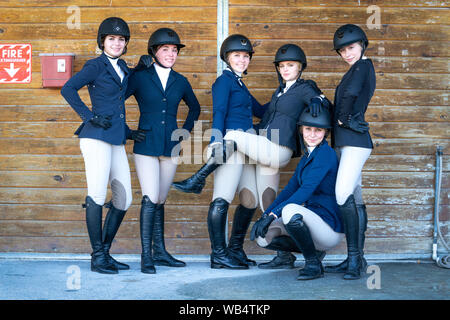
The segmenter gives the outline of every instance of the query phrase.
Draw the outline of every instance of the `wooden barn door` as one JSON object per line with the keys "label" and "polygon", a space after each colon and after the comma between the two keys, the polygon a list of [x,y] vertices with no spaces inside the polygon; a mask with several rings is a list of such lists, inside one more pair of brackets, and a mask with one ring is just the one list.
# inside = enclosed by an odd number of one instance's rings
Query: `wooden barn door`
{"label": "wooden barn door", "polygon": [[[315,80],[331,100],[334,95],[334,89],[347,67],[331,49],[333,33],[341,24],[354,23],[363,27],[371,42],[366,54],[373,59],[377,75],[377,88],[367,113],[375,148],[363,171],[364,197],[367,203],[369,218],[366,252],[370,254],[423,257],[430,254],[433,222],[434,180],[434,151],[437,144],[444,147],[443,195],[449,194],[449,120],[449,18],[448,1],[360,1],[348,0],[330,1],[308,0],[171,0],[131,1],[127,0],[25,1],[0,0],[0,43],[32,43],[33,51],[31,84],[0,84],[0,252],[89,253],[90,249],[81,205],[86,194],[84,167],[78,139],[72,135],[81,120],[61,96],[58,89],[42,89],[39,53],[61,53],[70,52],[75,54],[75,72],[79,71],[87,60],[96,57],[96,34],[99,23],[108,16],[120,16],[130,24],[132,36],[125,59],[132,67],[146,53],[148,37],[156,28],[167,27],[176,29],[185,45],[174,68],[189,79],[200,102],[202,111],[196,127],[200,133],[192,139],[201,142],[204,148],[209,139],[204,132],[211,126],[212,110],[211,86],[217,75],[217,36],[226,34],[241,33],[247,35],[255,45],[255,54],[244,82],[261,103],[268,101],[276,87],[277,79],[272,61],[277,48],[285,43],[293,42],[301,46],[307,54],[308,66],[303,77]],[[171,190],[166,205],[166,240],[169,251],[181,254],[208,254],[210,250],[206,221],[207,210],[212,194],[212,176],[202,194],[192,196]],[[139,253],[139,206],[141,194],[129,143],[127,147],[132,173],[133,203],[119,231],[112,249],[113,253]],[[186,178],[201,166],[202,148],[192,149],[196,163],[179,165],[175,180]],[[131,128],[136,128],[138,116],[136,101],[132,97],[127,103],[127,118]],[[444,234],[448,235],[449,216],[448,197],[443,196],[441,209]],[[282,171],[280,188],[286,184],[298,161],[294,160]],[[218,8],[226,8],[227,25],[218,33]],[[249,254],[271,254],[247,240],[245,246]],[[187,113],[187,106],[181,105],[177,119],[182,123]],[[229,223],[238,202],[237,197],[230,207]],[[87,89],[79,91],[83,100],[89,103]],[[346,243],[342,243],[333,253],[344,253]]]}

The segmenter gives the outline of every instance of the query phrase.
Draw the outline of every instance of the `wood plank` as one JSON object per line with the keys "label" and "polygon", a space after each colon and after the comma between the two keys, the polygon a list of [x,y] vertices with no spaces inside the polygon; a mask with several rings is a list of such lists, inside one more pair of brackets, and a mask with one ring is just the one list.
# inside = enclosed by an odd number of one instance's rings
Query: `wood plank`
{"label": "wood plank", "polygon": [[[85,221],[40,221],[18,220],[3,220],[0,232],[0,237],[11,237],[19,235],[26,235],[30,237],[88,237]],[[432,237],[433,229],[433,223],[426,221],[404,221],[398,224],[393,224],[392,222],[376,221],[371,221],[368,225],[366,236],[372,238],[380,238],[396,236],[399,237]],[[174,222],[165,222],[165,235],[167,238],[188,239],[208,238],[207,222],[198,222],[182,223]],[[139,239],[139,222],[125,221],[121,225],[116,238]],[[442,234],[447,234],[448,227],[450,226],[450,222],[448,221],[441,224]]]}
{"label": "wood plank", "polygon": [[[50,139],[44,138],[0,138],[0,155],[30,154],[39,155],[80,155],[79,138],[71,137],[69,138],[54,138]],[[437,144],[442,146],[444,154],[450,154],[450,139],[420,138],[405,138],[401,139],[393,138],[377,138],[373,137],[374,147],[371,155],[427,155],[431,155],[435,153]],[[129,154],[133,152],[133,143],[127,143],[126,150]],[[208,145],[209,139],[202,142],[202,151]],[[182,148],[186,148],[185,143]]]}
{"label": "wood plank", "polygon": [[[86,188],[0,188],[0,203],[9,204],[77,204],[83,203],[86,195]],[[434,189],[406,189],[384,188],[365,188],[364,193],[364,199],[367,204],[426,205],[430,205],[434,203]],[[192,205],[209,205],[212,195],[212,189],[205,189],[200,195],[193,197],[186,197],[186,194],[176,191],[170,192],[166,204],[187,206]],[[141,203],[142,195],[139,189],[133,189],[133,204]],[[443,197],[442,204],[447,205],[450,199]],[[450,189],[442,189],[444,195]],[[237,204],[237,200],[236,196],[232,203]]]}
{"label": "wood plank", "polygon": [[[13,237],[0,237],[0,252],[41,252],[64,253],[90,253],[91,250],[88,238],[50,237],[32,237],[17,236]],[[431,238],[427,237],[405,237],[403,238],[391,237],[385,238],[367,238],[365,248],[366,254],[376,253],[380,254],[391,253],[431,254]],[[209,239],[205,238],[199,239],[180,239],[166,238],[165,241],[167,250],[174,254],[210,254],[211,249]],[[122,253],[131,254],[140,254],[141,248],[139,239],[130,239],[116,238],[111,249],[111,254],[118,254]],[[244,244],[244,248],[247,254],[263,254],[267,255],[271,258],[275,253],[274,251],[260,248],[253,242],[247,240]],[[346,254],[344,241],[334,249],[327,252],[330,254]],[[33,247],[29,246],[32,241]]]}
{"label": "wood plank", "polygon": [[[386,57],[400,57],[404,56],[415,57],[446,57],[450,55],[450,49],[445,42],[431,41],[406,41],[384,40],[372,40],[365,53],[369,57],[377,56]],[[301,46],[307,56],[334,56],[332,41],[332,34],[328,40],[301,40]],[[272,40],[258,39],[251,38],[255,51],[255,56],[268,56],[273,57],[279,47],[287,42],[285,39],[280,40],[270,39]]]}
{"label": "wood plank", "polygon": [[[16,22],[4,23],[1,26],[3,40],[11,40],[20,39],[25,34],[27,34],[27,39],[32,40],[38,40],[38,46],[45,46],[46,43],[51,43],[55,40],[65,43],[68,39],[87,40],[91,40],[88,44],[72,44],[72,47],[83,47],[89,45],[94,50],[90,53],[94,54],[96,46],[96,36],[100,21],[93,23],[87,23],[83,20],[76,32],[66,26],[65,22],[53,23],[32,23],[34,24]],[[140,21],[129,25],[131,37],[128,48],[131,49],[138,45],[143,48],[143,52],[147,51],[143,41],[147,41],[152,33],[157,29],[163,27],[172,28],[177,32],[184,43],[189,40],[214,40],[216,33],[216,23],[198,23],[192,22],[186,23],[160,22],[162,23]],[[183,48],[182,53],[189,52],[189,44],[187,48]],[[36,50],[33,44],[33,53]],[[130,50],[127,52],[135,52]]]}
{"label": "wood plank", "polygon": [[[253,6],[241,6],[237,7],[231,6],[229,9],[229,19],[230,23],[258,22],[263,23],[269,21],[272,23],[309,23],[314,20],[317,23],[337,23],[344,24],[350,21],[355,24],[365,24],[369,16],[366,7],[297,7],[293,6],[285,7],[277,7],[269,6],[265,7]],[[423,24],[441,24],[445,25],[450,19],[450,15],[449,10],[438,8],[415,8],[403,7],[399,15],[399,9],[395,8],[382,8],[383,24],[410,24],[414,25]]]}
{"label": "wood plank", "polygon": [[[135,22],[160,22],[177,21],[197,23],[215,23],[217,15],[216,6],[209,7],[205,6],[201,7],[171,7],[169,11],[166,7],[130,7],[125,10],[118,11],[118,9],[107,6],[105,7],[85,7],[82,11],[82,19],[83,23],[89,22],[98,24],[102,21],[102,17],[106,17],[117,16],[120,12],[120,17],[126,21],[130,25]],[[2,21],[6,22],[23,23],[66,23],[67,19],[71,16],[71,13],[67,13],[67,7],[42,7],[38,8],[32,7],[27,8],[25,15],[23,8],[8,8],[6,7],[2,9]],[[436,19],[439,20],[440,14],[436,13]],[[424,13],[418,15],[423,17]]]}
{"label": "wood plank", "polygon": [[[430,58],[405,56],[406,57],[375,56],[371,57],[375,70],[378,73],[428,73],[448,73],[449,67],[449,63],[447,58],[442,58],[434,57]],[[307,71],[320,73],[325,72],[346,72],[348,69],[348,65],[344,64],[342,60],[339,56],[307,56]],[[255,56],[250,63],[248,71],[250,74],[254,72],[276,72],[273,63],[275,52],[271,57],[263,56]],[[301,47],[302,43],[298,41],[289,41],[289,43],[295,43]]]}
{"label": "wood plank", "polygon": [[[448,122],[450,118],[450,112],[448,106],[393,106],[385,105],[383,106],[371,105],[366,112],[366,119],[370,122]],[[44,121],[55,122],[63,122],[67,121],[72,122],[80,121],[79,116],[67,105],[61,106],[31,105],[29,106],[0,106],[0,111],[2,115],[0,122],[40,122]],[[130,98],[126,103],[127,121],[136,121],[139,117],[139,111],[134,98]],[[200,120],[212,120],[212,106],[201,106]],[[189,109],[182,103],[179,108],[178,119],[185,119]],[[262,104],[267,101],[261,101]]]}
{"label": "wood plank", "polygon": [[[215,0],[155,0],[150,1],[146,0],[134,0],[131,2],[128,0],[113,0],[115,1],[107,0],[77,0],[76,5],[80,7],[101,7],[105,6],[112,7],[164,7],[181,6],[179,7],[192,6],[216,6],[217,4]],[[62,7],[74,5],[73,1],[69,0],[58,0],[56,4],[54,0],[21,0],[19,5],[18,1],[6,0],[0,0],[0,7],[51,7],[58,6]]]}
{"label": "wood plank", "polygon": [[[11,171],[15,170],[26,171],[83,171],[84,165],[83,159],[81,155],[25,155],[0,155],[0,171]],[[366,163],[364,167],[364,171],[373,171],[382,172],[386,171],[393,172],[434,172],[435,168],[435,158],[434,153],[430,155],[371,155]],[[178,166],[178,171],[192,174],[200,168],[203,163],[200,159],[199,163],[192,162],[189,164],[183,163]],[[300,158],[294,158],[290,162],[282,171],[294,170]],[[450,171],[449,155],[445,154],[442,160],[444,172]],[[134,162],[131,154],[128,158],[131,170],[134,170]]]}
{"label": "wood plank", "polygon": [[[253,21],[232,23],[229,27],[230,34],[237,33],[249,35],[255,39],[286,39],[286,41],[291,41],[295,39],[309,40],[313,39],[322,40],[331,40],[335,31],[343,24],[339,23],[311,23],[311,21],[304,23],[287,22],[279,23],[267,20],[259,23]],[[369,29],[362,25],[370,43],[374,40],[400,40],[415,41],[419,40],[426,41],[447,41],[450,32],[450,28],[446,25],[431,25],[391,24],[386,24],[383,22],[379,29]]]}
{"label": "wood plank", "polygon": [[[391,106],[447,106],[449,103],[449,96],[448,92],[437,90],[422,90],[418,89],[412,90],[404,90],[400,89],[396,90],[386,89],[376,89],[375,93],[371,100],[369,107],[374,106],[382,106],[386,105]],[[250,88],[252,95],[259,101],[270,101],[273,92],[272,90],[262,89]],[[323,93],[332,100],[334,99],[334,87],[333,89],[321,87]]]}
{"label": "wood plank", "polygon": [[[0,220],[29,220],[34,221],[38,220],[51,221],[85,221],[85,211],[80,204],[18,204],[0,204]],[[381,204],[379,205],[367,205],[367,209],[369,222],[379,220],[398,224],[405,220],[417,221],[422,220],[431,222],[434,218],[434,205],[403,205]],[[165,204],[165,221],[184,222],[184,223],[197,222],[206,222],[209,205],[198,205],[187,208],[177,205]],[[139,221],[140,203],[132,204],[125,216],[124,221]],[[446,221],[450,220],[450,206],[441,204],[440,207],[440,221]],[[231,204],[229,210],[229,221],[232,221],[237,204]],[[255,221],[260,217],[262,212],[259,208],[252,219]],[[103,213],[106,215],[106,208]]]}
{"label": "wood plank", "polygon": [[[417,74],[395,73],[384,73],[378,72],[376,75],[376,83],[377,89],[426,89],[449,90],[450,76],[441,74]],[[244,81],[249,88],[266,88],[270,89],[275,87],[278,82],[276,74],[273,72],[254,72],[248,74]],[[302,76],[306,79],[314,80],[320,88],[336,88],[342,78],[343,74],[341,73],[309,72],[305,71]],[[216,77],[211,77],[211,79],[204,79],[205,83],[213,83]],[[187,73],[184,74],[194,83],[195,79],[191,79]],[[202,88],[202,81],[197,85]]]}
{"label": "wood plank", "polygon": [[[25,188],[30,187],[37,188],[82,188],[86,186],[85,171],[71,172],[43,171],[37,171],[33,172],[27,171],[0,171],[0,175],[2,178],[0,182],[0,187],[20,187]],[[434,185],[435,172],[363,172],[363,186],[375,188],[379,187],[384,188],[427,188]],[[280,185],[285,186],[293,174],[293,171],[281,171]],[[445,171],[442,180],[442,188],[450,188],[450,177]],[[140,188],[139,182],[134,169],[131,176],[132,188]],[[182,172],[177,172],[173,181],[178,181],[188,178],[191,174]],[[208,180],[206,188],[212,189],[212,180]]]}
{"label": "wood plank", "polygon": [[[355,7],[356,5],[355,1],[351,0],[338,0],[329,2],[321,0],[276,0],[277,7],[297,7],[308,6],[331,7]],[[403,0],[377,0],[376,5],[383,7],[439,7],[444,8],[449,6],[450,2],[438,0],[427,1]],[[274,0],[229,0],[230,6],[270,6],[274,4]],[[374,4],[374,0],[359,0],[357,5],[364,8]]]}
{"label": "wood plank", "polygon": [[[100,6],[121,7],[140,7],[144,6],[148,7],[195,6],[217,6],[216,0],[154,0],[150,1],[146,0],[135,0],[131,2],[127,0],[100,0],[96,1],[92,0],[78,0],[77,5],[81,7],[96,7]],[[322,0],[276,0],[277,7],[295,6],[299,7],[303,6],[338,7],[343,7],[347,6],[352,7],[356,6],[355,0],[338,0],[331,2],[325,2]],[[377,0],[376,4],[381,7],[440,7],[442,8],[450,6],[450,2],[438,0],[427,1],[401,0]],[[230,0],[229,3],[230,6],[250,5],[255,6],[270,6],[274,4],[274,0]],[[54,0],[20,0],[20,7],[40,7],[55,6]],[[17,1],[7,0],[0,0],[0,7],[18,7]],[[365,7],[374,4],[372,0],[359,0],[357,6]],[[68,6],[73,5],[73,1],[69,0],[58,0],[58,6]]]}
{"label": "wood plank", "polygon": [[[42,98],[39,102],[40,105],[68,105],[64,98],[60,95],[60,89],[56,88],[49,88],[45,89],[1,89],[2,97],[1,105],[13,105],[17,106],[20,105],[24,106],[29,105],[34,105],[36,102],[36,97],[38,96]],[[193,88],[200,105],[212,105],[211,89],[197,89]],[[79,92],[81,99],[86,102],[87,105],[90,105],[90,98],[87,89],[83,88]]]}
{"label": "wood plank", "polygon": [[[448,123],[444,122],[431,123],[403,122],[395,122],[391,123],[383,122],[372,122],[370,125],[372,136],[378,138],[436,138],[441,139],[450,136],[450,131]],[[63,122],[26,122],[22,123],[8,122],[0,122],[0,136],[7,138],[64,138],[71,137],[81,123]],[[210,127],[210,123],[204,125],[204,131]],[[133,122],[129,122],[131,127],[137,127]]]}
{"label": "wood plank", "polygon": [[[449,96],[448,92],[441,90],[423,90],[419,89],[413,90],[405,90],[377,89],[371,101],[370,106],[374,105],[403,106],[448,106]],[[68,105],[61,95],[59,89],[3,89],[1,106],[20,106],[33,105],[36,101],[36,96],[46,98],[39,101],[39,105],[45,105],[49,106],[56,105]],[[211,89],[193,89],[201,106],[211,106],[212,102]],[[251,94],[260,102],[270,101],[274,88],[272,90],[253,88],[250,87]],[[81,89],[79,92],[81,99],[90,105],[90,101],[87,89]],[[334,89],[324,88],[322,85],[322,89],[325,95],[333,100],[334,94]]]}

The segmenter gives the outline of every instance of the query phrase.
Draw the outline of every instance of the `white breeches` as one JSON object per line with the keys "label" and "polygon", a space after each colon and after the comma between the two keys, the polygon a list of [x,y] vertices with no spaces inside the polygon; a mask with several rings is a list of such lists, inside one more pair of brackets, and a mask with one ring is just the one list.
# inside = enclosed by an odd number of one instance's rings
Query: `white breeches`
{"label": "white breeches", "polygon": [[337,148],[337,153],[340,158],[335,190],[336,194],[336,198],[338,205],[343,205],[350,195],[354,194],[356,204],[363,204],[361,189],[362,183],[362,168],[369,157],[371,153],[372,149],[368,148],[353,147],[349,146],[345,146],[343,147]]}
{"label": "white breeches", "polygon": [[282,216],[272,222],[265,237],[266,238],[259,237],[256,239],[258,246],[265,247],[276,237],[283,235],[290,236],[285,227],[295,214],[302,214],[304,222],[308,227],[315,246],[317,250],[326,251],[332,249],[340,243],[344,237],[344,234],[336,232],[318,215],[312,211],[302,206],[292,203],[285,206],[282,211]]}
{"label": "white breeches", "polygon": [[288,164],[292,155],[292,150],[284,146],[282,146],[271,141],[265,137],[250,133],[237,130],[230,130],[225,134],[224,140],[232,140],[236,142],[238,151],[246,155],[250,159],[250,163],[259,164],[266,167],[270,167],[276,169],[282,168]]}
{"label": "white breeches", "polygon": [[84,159],[88,191],[88,195],[93,199],[96,204],[103,205],[105,202],[107,194],[108,183],[110,183],[112,192],[112,202],[115,208],[122,210],[127,210],[131,204],[132,200],[131,178],[129,164],[124,145],[113,145],[97,139],[85,138],[80,138],[80,148]]}
{"label": "white breeches", "polygon": [[274,200],[278,191],[279,181],[280,177],[279,173],[279,169],[289,163],[293,151],[286,147],[275,144],[270,141],[265,137],[240,131],[228,131],[224,138],[226,140],[234,140],[237,145],[237,151],[232,154],[225,164],[222,165],[214,171],[214,187],[213,200],[220,197],[231,203],[237,190],[239,196],[240,202],[244,207],[251,208],[255,208],[259,205],[263,212]]}
{"label": "white breeches", "polygon": [[178,163],[177,158],[166,157],[162,156],[157,157],[138,154],[134,154],[135,165],[137,174],[141,188],[142,196],[147,195],[152,202],[156,204],[163,204],[166,200],[175,175]]}

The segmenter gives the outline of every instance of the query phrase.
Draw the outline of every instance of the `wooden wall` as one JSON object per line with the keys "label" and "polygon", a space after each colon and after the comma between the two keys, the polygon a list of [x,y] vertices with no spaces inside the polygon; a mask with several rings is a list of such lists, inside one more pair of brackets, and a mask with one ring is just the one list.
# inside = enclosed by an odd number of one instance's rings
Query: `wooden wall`
{"label": "wooden wall", "polygon": [[[441,207],[442,230],[448,237],[449,217],[449,101],[449,1],[405,1],[233,0],[229,0],[229,33],[243,33],[253,41],[256,51],[245,82],[260,102],[268,102],[277,82],[272,61],[277,48],[287,42],[299,43],[307,55],[309,65],[303,77],[315,80],[329,98],[333,98],[335,88],[347,67],[331,49],[334,31],[343,23],[361,24],[371,41],[366,54],[373,59],[377,75],[377,89],[367,113],[375,148],[364,169],[363,177],[364,193],[369,215],[366,253],[423,255],[431,252],[433,220],[435,149],[437,144],[444,147]],[[125,60],[132,66],[146,50],[148,37],[157,28],[165,26],[176,29],[185,45],[174,69],[189,77],[202,107],[202,129],[210,128],[212,106],[210,88],[216,76],[216,0],[160,0],[144,1],[106,0],[16,1],[0,0],[0,43],[33,43],[32,83],[28,85],[0,84],[0,252],[65,252],[86,253],[90,251],[81,204],[86,194],[84,167],[77,139],[72,134],[81,121],[61,96],[58,89],[42,89],[39,53],[71,52],[76,54],[75,72],[80,70],[85,61],[96,56],[96,34],[99,23],[108,16],[120,16],[130,24],[132,36]],[[170,252],[188,254],[208,254],[210,249],[206,224],[206,216],[212,193],[210,177],[204,192],[196,197],[171,190],[166,205],[166,230],[167,246]],[[141,195],[132,157],[132,144],[127,145],[132,173],[133,203],[118,233],[112,252],[120,253],[139,253],[139,206]],[[366,12],[368,5],[377,5],[381,10],[381,29],[368,30],[366,23],[371,14]],[[80,29],[67,29],[67,6],[78,5],[81,11]],[[127,101],[127,118],[132,128],[137,126],[138,112],[135,99]],[[199,164],[182,164],[175,179],[183,179],[199,168]],[[282,173],[281,186],[285,186],[297,163],[294,159]],[[246,247],[250,254],[268,254],[247,240]],[[185,117],[187,108],[182,105],[179,114],[180,121]],[[86,89],[80,91],[83,101],[90,101]],[[345,253],[344,242],[332,253]],[[235,198],[229,214],[230,223],[237,202]]]}

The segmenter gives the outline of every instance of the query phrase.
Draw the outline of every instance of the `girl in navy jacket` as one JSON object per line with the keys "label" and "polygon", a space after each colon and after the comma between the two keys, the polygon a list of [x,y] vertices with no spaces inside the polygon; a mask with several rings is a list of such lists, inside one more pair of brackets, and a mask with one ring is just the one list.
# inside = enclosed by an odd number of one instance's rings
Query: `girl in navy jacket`
{"label": "girl in navy jacket", "polygon": [[344,279],[360,279],[360,271],[365,271],[367,263],[363,256],[363,251],[367,221],[367,214],[361,192],[361,179],[362,169],[372,150],[373,144],[369,132],[369,128],[364,116],[375,89],[376,83],[375,73],[372,61],[363,55],[368,45],[368,40],[363,30],[356,25],[348,24],[337,29],[334,36],[334,49],[350,67],[343,77],[335,92],[335,105],[333,130],[336,149],[340,157],[340,161],[336,185],[336,199],[342,214],[347,242],[348,258],[339,265],[325,268],[326,272],[337,272],[344,273]]}
{"label": "girl in navy jacket", "polygon": [[145,140],[134,144],[133,150],[136,168],[143,196],[140,215],[140,225],[142,252],[141,259],[141,272],[146,273],[156,273],[154,265],[181,267],[185,266],[184,262],[176,259],[166,251],[164,241],[164,204],[176,171],[179,152],[174,152],[180,141],[177,134],[177,113],[180,102],[183,100],[189,108],[188,114],[183,126],[184,131],[190,132],[199,116],[200,106],[190,84],[186,78],[172,69],[176,61],[180,49],[184,47],[175,31],[168,28],[162,28],[157,30],[150,36],[148,44],[148,51],[155,61],[151,66],[136,72],[131,76],[125,98],[133,94],[138,103],[140,112],[139,129],[146,133]]}
{"label": "girl in navy jacket", "polygon": [[324,254],[320,251],[328,250],[334,247],[343,239],[342,228],[339,212],[335,197],[335,184],[338,165],[338,161],[336,153],[328,144],[325,139],[328,130],[331,126],[331,117],[327,109],[319,106],[318,115],[313,117],[310,108],[304,110],[299,120],[300,130],[300,137],[304,140],[305,154],[298,164],[294,174],[286,186],[255,224],[251,232],[251,240],[257,240],[258,245],[273,250],[292,251],[301,252],[305,258],[305,266],[299,273],[298,280],[308,280],[322,277],[324,272],[321,262]]}
{"label": "girl in navy jacket", "polygon": [[[243,249],[243,242],[254,212],[258,204],[256,188],[255,165],[245,162],[245,154],[236,151],[236,145],[234,141],[227,141],[223,136],[228,132],[249,132],[256,137],[253,127],[253,116],[261,118],[265,110],[251,94],[241,79],[249,64],[253,53],[253,49],[250,40],[243,35],[235,34],[226,38],[222,44],[220,52],[220,57],[227,65],[221,76],[218,77],[212,87],[213,105],[213,116],[211,140],[208,149],[208,159],[205,165],[191,178],[173,184],[175,188],[184,192],[200,193],[205,183],[206,177],[214,171],[214,185],[213,200],[210,205],[207,220],[212,249],[211,258],[211,268],[218,268],[247,269],[249,265],[256,265],[254,261],[248,259]],[[225,231],[228,207],[235,195],[237,189],[241,204],[237,207],[234,217],[230,239],[227,248],[225,238]]]}
{"label": "girl in navy jacket", "polygon": [[[70,105],[79,115],[83,122],[75,133],[80,139],[80,147],[84,158],[88,191],[85,204],[87,228],[92,248],[91,270],[102,273],[117,273],[119,269],[129,269],[128,265],[116,261],[108,254],[111,244],[127,210],[132,202],[131,180],[128,161],[124,146],[127,138],[139,140],[143,137],[136,131],[129,129],[125,121],[125,114],[124,95],[127,87],[130,71],[125,62],[118,58],[125,53],[130,36],[130,32],[127,23],[120,18],[111,17],[104,20],[99,27],[97,39],[98,47],[104,51],[98,58],[87,61],[81,71],[76,74],[63,86],[61,93]],[[106,199],[108,181],[111,185],[112,198],[102,231],[102,208]],[[87,85],[92,105],[90,110],[80,98],[77,91]]]}

